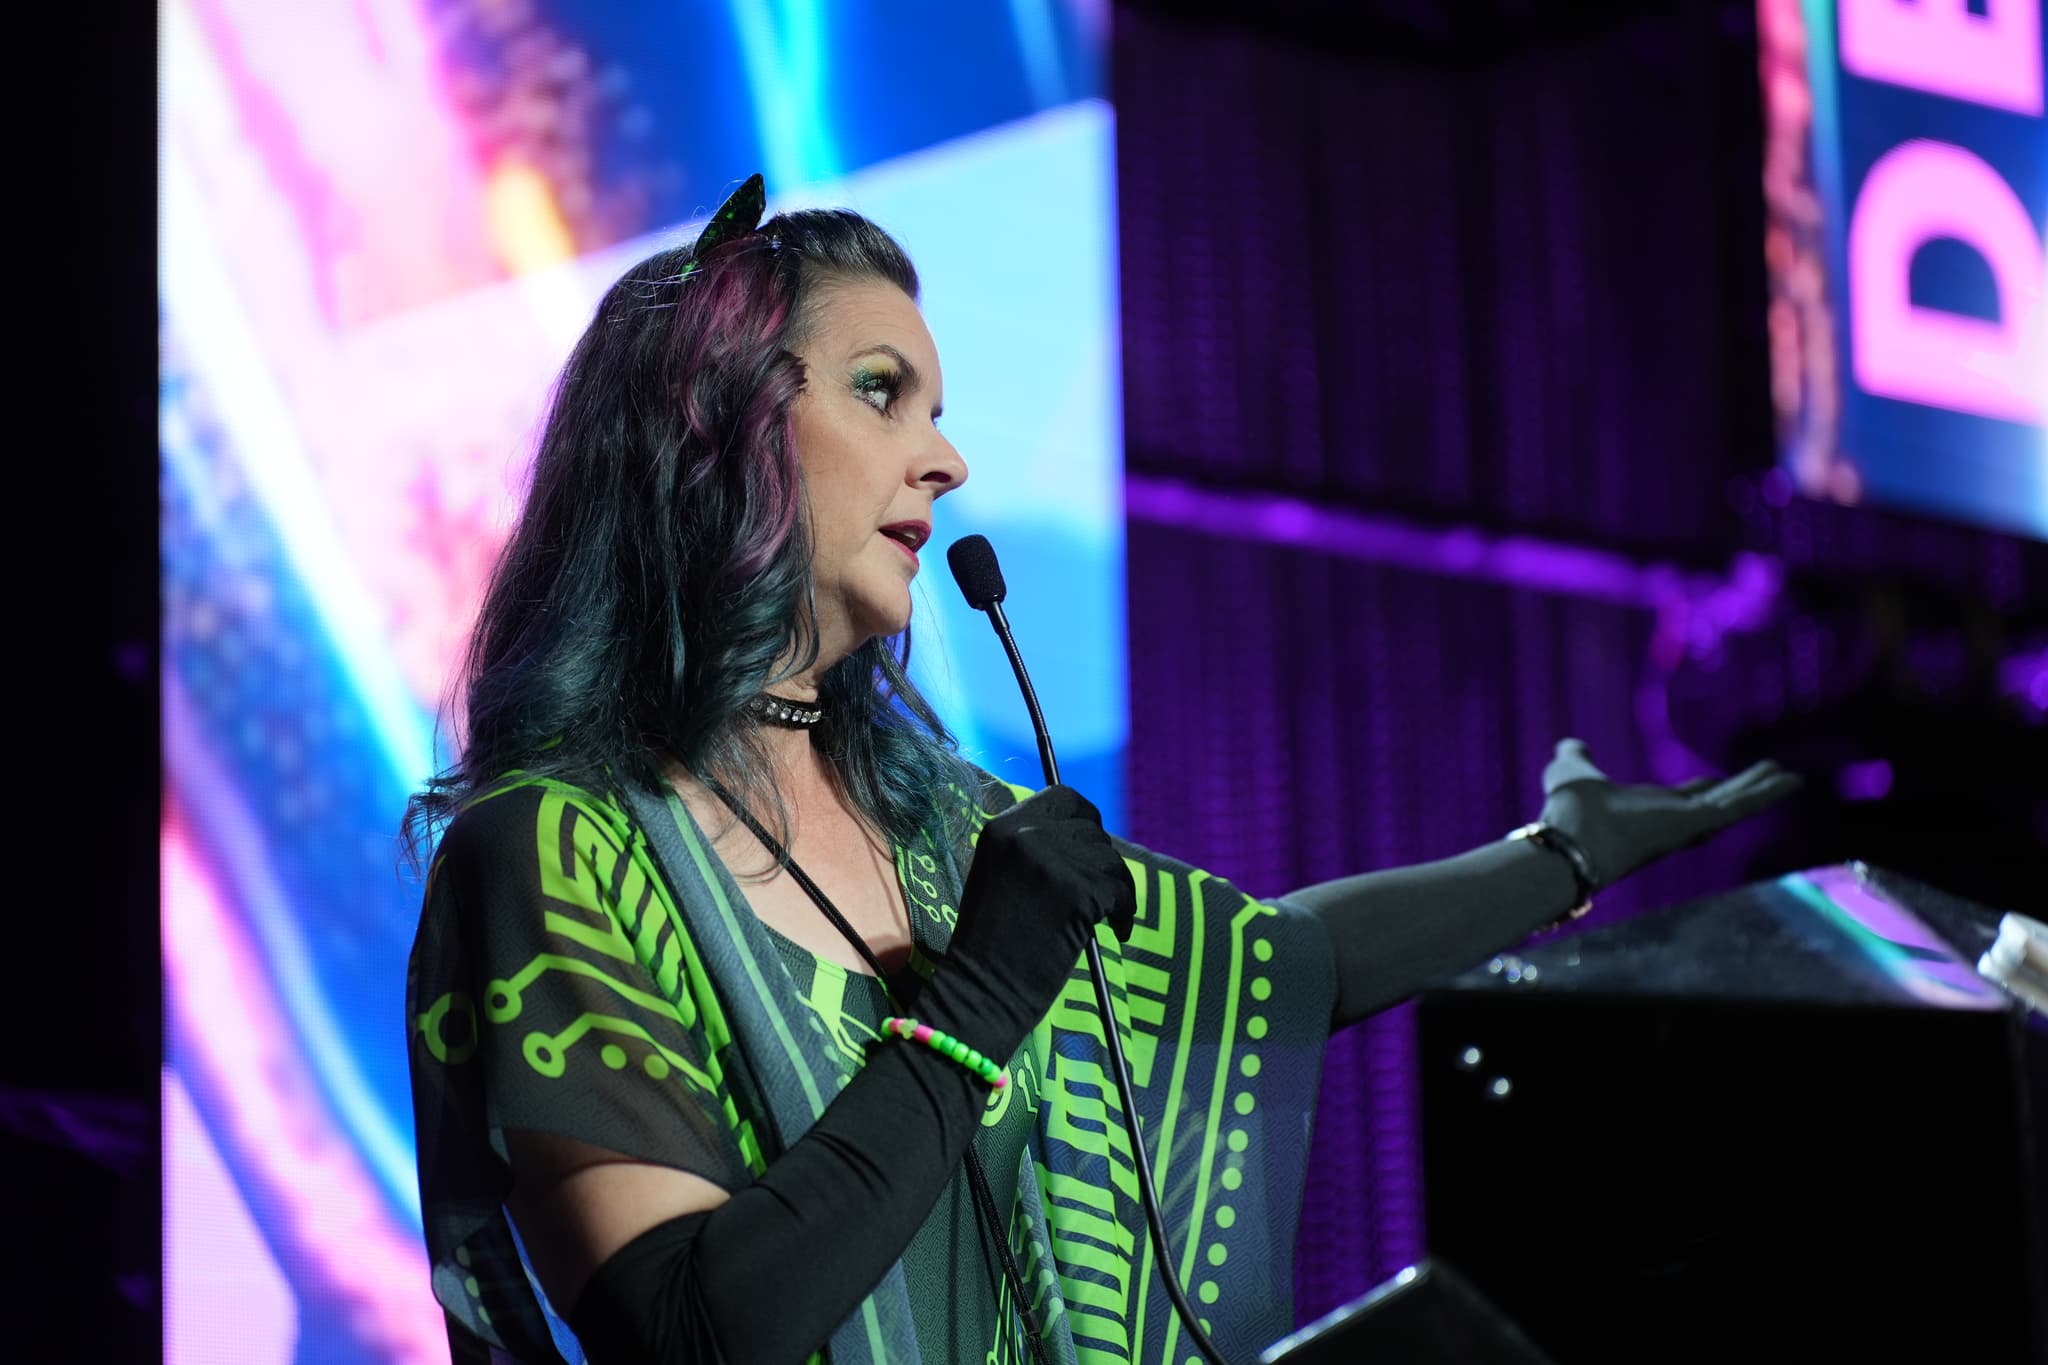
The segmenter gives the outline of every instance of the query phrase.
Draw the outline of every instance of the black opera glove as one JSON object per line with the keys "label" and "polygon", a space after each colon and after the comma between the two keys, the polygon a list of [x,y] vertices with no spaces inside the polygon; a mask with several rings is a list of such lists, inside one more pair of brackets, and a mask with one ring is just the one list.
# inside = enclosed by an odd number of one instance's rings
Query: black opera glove
{"label": "black opera glove", "polygon": [[[969,1070],[927,1048],[878,1041],[865,1066],[762,1177],[711,1211],[670,1219],[619,1249],[599,1267],[570,1313],[572,1325],[595,1361],[674,1362],[801,1360],[824,1341],[906,1248],[963,1158],[982,1117],[988,1089]],[[1135,915],[1135,886],[1092,804],[1071,788],[1054,785],[994,817],[982,830],[961,897],[958,923],[943,962],[916,999],[916,1017],[1001,1060],[1008,1060],[1059,994],[1099,922],[1128,937]]]}
{"label": "black opera glove", "polygon": [[1578,843],[1590,868],[1592,889],[1607,886],[1643,866],[1674,851],[1703,842],[1721,830],[1789,797],[1803,785],[1803,779],[1768,759],[1726,779],[1696,778],[1675,787],[1616,784],[1592,763],[1586,744],[1573,737],[1559,740],[1554,756],[1543,772],[1545,803],[1540,820]]}
{"label": "black opera glove", "polygon": [[917,1003],[917,1016],[997,1059],[1007,1060],[1061,992],[1098,923],[1108,923],[1121,941],[1131,934],[1135,913],[1135,889],[1128,869],[1103,828],[1098,810],[1074,788],[1055,784],[995,816],[982,830],[962,893],[959,920],[944,960]]}

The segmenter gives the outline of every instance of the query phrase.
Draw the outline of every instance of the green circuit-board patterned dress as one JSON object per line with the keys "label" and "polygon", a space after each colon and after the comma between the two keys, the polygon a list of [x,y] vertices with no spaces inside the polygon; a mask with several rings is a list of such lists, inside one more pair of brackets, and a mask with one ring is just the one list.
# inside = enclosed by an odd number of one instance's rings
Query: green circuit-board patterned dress
{"label": "green circuit-board patterned dress", "polygon": [[[739,1188],[759,1176],[857,1072],[891,1005],[879,981],[820,958],[763,926],[679,799],[639,796],[609,800],[557,783],[511,776],[452,823],[434,859],[407,985],[425,1234],[457,1361],[490,1359],[489,1347],[533,1363],[563,1359],[501,1207],[510,1180],[501,1130],[514,1127],[557,1133]],[[1323,927],[1301,908],[1257,901],[1195,868],[1119,841],[1138,891],[1136,928],[1127,944],[1097,931],[1180,1278],[1226,1356],[1248,1359],[1292,1327],[1291,1265],[1312,1110],[1336,985]],[[1013,1084],[992,1095],[975,1141],[1053,1359],[1065,1362],[1181,1362],[1195,1357],[1157,1275],[1129,1151],[1131,1129],[1108,1074],[1101,1024],[1084,957],[1053,1007],[1009,1063]],[[820,1358],[848,1362],[1022,1362],[1031,1359],[1006,1287],[990,1273],[964,1172],[957,1172],[902,1259],[831,1337]],[[928,974],[949,942],[972,836],[957,847],[898,850],[898,868],[914,930],[913,968]],[[966,802],[972,831],[1028,792],[988,777]]]}

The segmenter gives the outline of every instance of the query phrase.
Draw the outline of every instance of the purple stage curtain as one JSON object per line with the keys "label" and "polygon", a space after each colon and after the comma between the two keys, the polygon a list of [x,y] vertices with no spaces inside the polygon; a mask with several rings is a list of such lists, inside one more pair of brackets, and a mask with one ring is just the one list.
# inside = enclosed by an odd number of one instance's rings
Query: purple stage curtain
{"label": "purple stage curtain", "polygon": [[[1653,777],[1640,712],[1657,610],[1599,567],[1659,562],[1726,567],[1731,473],[1769,467],[1769,415],[1761,393],[1760,300],[1759,238],[1731,240],[1728,161],[1755,153],[1736,91],[1755,101],[1753,53],[1704,12],[1565,35],[1519,55],[1408,44],[1394,56],[1269,35],[1119,9],[1111,69],[1116,110],[1130,527],[1131,833],[1268,895],[1350,872],[1435,858],[1499,836],[1538,811],[1540,772],[1556,738],[1575,733],[1618,778]],[[1299,1242],[1297,1306],[1304,1319],[1358,1295],[1424,1250],[1412,1024],[1401,1007],[1333,1040]],[[1292,545],[1285,516],[1241,528],[1183,519],[1160,487],[1189,487],[1226,500],[1263,492],[1412,527],[1432,570],[1385,536]],[[1762,834],[1747,832],[1659,867],[1603,898],[1592,923],[1738,881]],[[1461,546],[1518,537],[1594,555],[1585,575],[1531,579],[1461,572]]]}

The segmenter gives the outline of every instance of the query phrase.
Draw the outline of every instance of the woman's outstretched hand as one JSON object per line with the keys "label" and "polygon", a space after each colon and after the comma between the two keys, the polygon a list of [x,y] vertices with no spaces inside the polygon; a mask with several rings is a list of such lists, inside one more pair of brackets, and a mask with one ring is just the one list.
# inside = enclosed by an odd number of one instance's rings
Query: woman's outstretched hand
{"label": "woman's outstretched hand", "polygon": [[1576,738],[1561,739],[1543,774],[1545,801],[1541,819],[1577,841],[1589,859],[1598,884],[1604,886],[1673,851],[1699,843],[1723,829],[1792,795],[1804,780],[1767,759],[1725,779],[1697,778],[1674,787],[1616,784],[1594,765],[1585,744]]}

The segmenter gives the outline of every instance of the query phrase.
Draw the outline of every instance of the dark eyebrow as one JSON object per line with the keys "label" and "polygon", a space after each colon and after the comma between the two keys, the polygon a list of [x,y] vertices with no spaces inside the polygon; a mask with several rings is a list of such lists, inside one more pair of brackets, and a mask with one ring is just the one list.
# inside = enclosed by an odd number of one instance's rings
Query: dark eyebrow
{"label": "dark eyebrow", "polygon": [[[913,389],[922,387],[922,375],[914,363],[897,348],[887,343],[876,343],[853,353],[852,359],[875,354],[883,354],[891,358],[899,368],[906,388]],[[935,422],[943,414],[943,405],[933,407],[931,416]]]}

